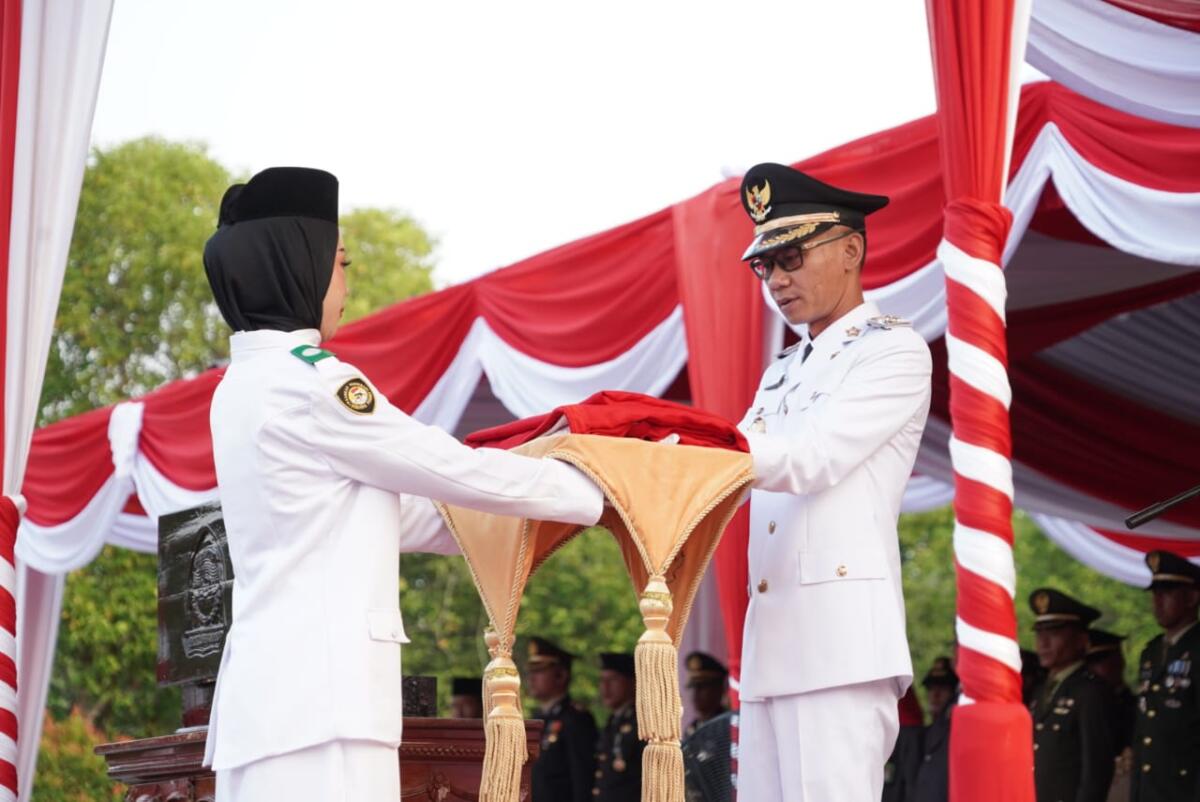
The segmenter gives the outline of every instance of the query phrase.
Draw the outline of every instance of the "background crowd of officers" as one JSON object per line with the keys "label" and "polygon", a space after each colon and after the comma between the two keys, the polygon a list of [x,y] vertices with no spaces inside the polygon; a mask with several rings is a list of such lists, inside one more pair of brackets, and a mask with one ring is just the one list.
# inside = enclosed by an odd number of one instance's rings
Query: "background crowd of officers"
{"label": "background crowd of officers", "polygon": [[[1200,627],[1196,627],[1200,598],[1200,568],[1173,552],[1153,551],[1145,557],[1152,574],[1150,591],[1155,619],[1164,631],[1145,645],[1140,655],[1135,688],[1127,686],[1121,635],[1090,628],[1102,612],[1052,587],[1035,590],[1028,600],[1035,617],[1036,652],[1022,652],[1023,696],[1033,721],[1034,776],[1037,802],[1200,802],[1200,685],[1192,684],[1193,651],[1200,658]],[[947,802],[951,709],[960,690],[952,661],[944,657],[936,659],[924,679],[931,722],[923,727],[915,697],[901,702],[901,732],[886,774],[884,802]]]}
{"label": "background crowd of officers", "polygon": [[[1121,634],[1090,628],[1102,612],[1054,588],[1041,588],[1030,594],[1037,651],[1022,651],[1023,696],[1032,716],[1036,802],[1200,802],[1200,684],[1192,681],[1193,653],[1200,659],[1200,568],[1177,554],[1156,550],[1145,557],[1152,574],[1150,591],[1155,619],[1164,631],[1144,646],[1138,661],[1136,687],[1127,686]],[[643,742],[638,739],[633,654],[607,653],[600,656],[600,697],[610,716],[601,730],[590,712],[569,697],[573,655],[543,638],[530,639],[525,686],[539,706],[535,717],[544,721],[540,755],[532,767],[533,799],[548,802],[640,800]],[[950,719],[960,688],[952,658],[938,657],[924,676],[928,724],[912,689],[900,703],[900,734],[886,770],[883,802],[948,802]],[[730,713],[726,708],[727,668],[711,656],[697,652],[687,656],[688,688],[696,717],[685,729],[683,745],[688,802],[724,802],[733,798],[730,777]],[[481,717],[479,680],[455,680],[452,703],[456,716]]]}
{"label": "background crowd of officers", "polygon": [[[643,742],[639,739],[636,706],[635,660],[632,653],[604,653],[600,655],[599,696],[609,715],[603,727],[599,729],[590,710],[570,697],[571,671],[577,657],[542,637],[529,639],[524,681],[526,693],[539,705],[533,717],[544,722],[539,754],[532,767],[532,799],[547,802],[635,802],[641,799]],[[732,799],[730,772],[731,715],[725,705],[729,671],[712,656],[696,651],[686,657],[687,687],[696,716],[685,728],[683,742],[688,802],[725,802]],[[453,717],[482,718],[481,681],[477,679],[454,679],[451,701]]]}

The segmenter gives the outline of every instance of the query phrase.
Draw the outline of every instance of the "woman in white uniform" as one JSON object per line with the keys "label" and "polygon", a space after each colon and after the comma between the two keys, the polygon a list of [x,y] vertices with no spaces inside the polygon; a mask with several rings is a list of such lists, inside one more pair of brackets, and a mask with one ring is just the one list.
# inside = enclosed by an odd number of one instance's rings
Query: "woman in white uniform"
{"label": "woman in white uniform", "polygon": [[346,298],[346,260],[337,225],[337,180],[327,172],[301,168],[271,168],[228,190],[222,202],[218,229],[205,246],[204,263],[218,308],[232,329],[231,362],[212,399],[211,424],[215,465],[234,575],[233,614],[217,682],[205,762],[217,772],[217,802],[304,801],[394,802],[400,798],[397,748],[401,739],[401,644],[407,642],[398,602],[399,554],[403,551],[457,552],[429,498],[492,512],[583,524],[595,524],[602,511],[603,496],[592,482],[563,462],[530,459],[492,449],[471,450],[440,429],[419,424],[387,401],[363,374],[318,346],[336,332]]}

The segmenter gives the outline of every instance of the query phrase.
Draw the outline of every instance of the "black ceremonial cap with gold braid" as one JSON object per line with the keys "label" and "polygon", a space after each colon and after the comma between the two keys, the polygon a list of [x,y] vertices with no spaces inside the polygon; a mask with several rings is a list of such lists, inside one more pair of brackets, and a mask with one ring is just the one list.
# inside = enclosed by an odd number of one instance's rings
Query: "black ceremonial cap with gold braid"
{"label": "black ceremonial cap with gold braid", "polygon": [[551,641],[536,636],[529,639],[527,650],[527,667],[531,668],[548,667],[554,665],[561,665],[566,668],[570,669],[575,656]]}
{"label": "black ceremonial cap with gold braid", "polygon": [[1122,636],[1106,631],[1092,629],[1088,631],[1089,644],[1086,654],[1087,659],[1091,660],[1100,658],[1112,653],[1120,651],[1122,642],[1126,640],[1126,636]]}
{"label": "black ceremonial cap with gold braid", "polygon": [[710,655],[702,652],[697,651],[689,654],[686,660],[686,667],[688,675],[687,687],[692,687],[707,682],[723,682],[727,679],[728,671],[725,665]]}
{"label": "black ceremonial cap with gold braid", "polygon": [[756,225],[754,239],[742,257],[744,261],[778,247],[797,244],[835,225],[843,225],[860,230],[864,228],[866,216],[886,206],[889,200],[886,196],[856,193],[827,184],[791,167],[773,163],[764,163],[752,167],[744,176],[741,187],[741,201],[747,214]]}
{"label": "black ceremonial cap with gold braid", "polygon": [[1178,586],[1200,586],[1200,567],[1180,555],[1164,550],[1156,550],[1148,553],[1145,558],[1146,563],[1152,573],[1152,582],[1148,589],[1167,588]]}
{"label": "black ceremonial cap with gold braid", "polygon": [[942,656],[936,658],[922,681],[922,685],[927,688],[938,685],[955,688],[959,685],[959,679],[954,671],[949,657]]}
{"label": "black ceremonial cap with gold braid", "polygon": [[1030,607],[1036,615],[1034,629],[1050,629],[1068,626],[1077,626],[1085,629],[1101,615],[1100,611],[1081,602],[1057,590],[1050,588],[1041,588],[1034,591],[1029,598]]}
{"label": "black ceremonial cap with gold braid", "polygon": [[635,661],[633,653],[600,653],[600,666],[602,670],[609,670],[626,676],[631,678],[635,677]]}

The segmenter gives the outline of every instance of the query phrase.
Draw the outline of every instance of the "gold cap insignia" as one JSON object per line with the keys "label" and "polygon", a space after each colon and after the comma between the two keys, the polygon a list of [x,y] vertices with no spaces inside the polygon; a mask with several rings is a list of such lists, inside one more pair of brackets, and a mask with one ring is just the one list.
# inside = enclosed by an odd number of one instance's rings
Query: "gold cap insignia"
{"label": "gold cap insignia", "polygon": [[1157,552],[1152,552],[1148,555],[1147,562],[1152,572],[1158,572],[1160,564],[1160,554]]}
{"label": "gold cap insignia", "polygon": [[762,223],[770,212],[771,189],[768,181],[764,181],[761,187],[750,187],[746,192],[747,204],[751,218],[757,223]]}
{"label": "gold cap insignia", "polygon": [[1035,595],[1034,600],[1034,604],[1036,611],[1040,614],[1044,614],[1048,611],[1050,604],[1050,597],[1048,593],[1043,591]]}
{"label": "gold cap insignia", "polygon": [[689,671],[700,671],[703,666],[703,660],[698,656],[693,656],[688,663],[688,667]]}
{"label": "gold cap insignia", "polygon": [[365,381],[359,378],[355,378],[344,383],[337,391],[337,396],[343,405],[353,412],[360,414],[369,414],[373,413],[375,406],[374,394]]}

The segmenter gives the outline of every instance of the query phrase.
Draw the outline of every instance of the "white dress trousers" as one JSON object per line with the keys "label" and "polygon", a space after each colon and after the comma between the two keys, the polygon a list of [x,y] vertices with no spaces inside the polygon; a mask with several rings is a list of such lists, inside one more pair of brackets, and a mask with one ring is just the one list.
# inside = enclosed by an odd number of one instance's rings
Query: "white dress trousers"
{"label": "white dress trousers", "polygon": [[882,794],[884,767],[893,749],[898,733],[898,680],[891,678],[809,692],[742,702],[739,727],[738,798],[746,802],[879,802]]}
{"label": "white dress trousers", "polygon": [[290,802],[397,802],[400,798],[399,756],[395,747],[370,741],[336,740],[277,756],[258,760],[233,769],[216,771],[216,802],[230,802],[234,800],[286,800]]}

